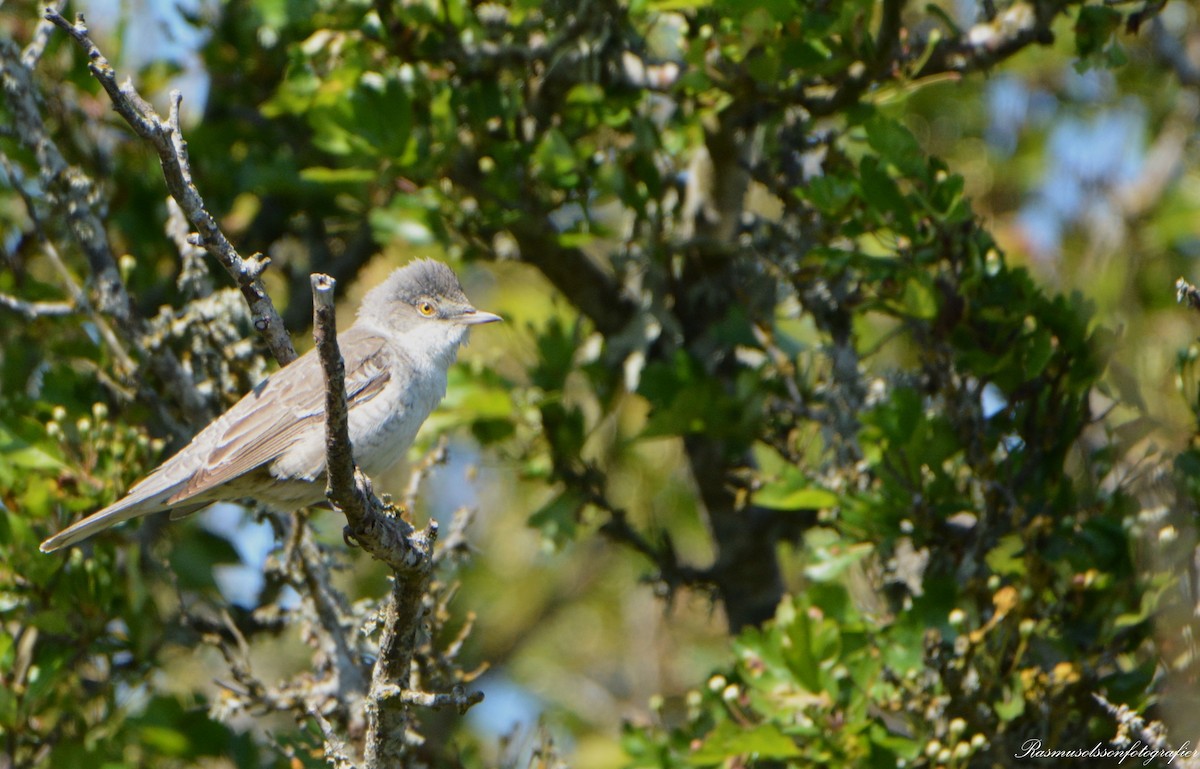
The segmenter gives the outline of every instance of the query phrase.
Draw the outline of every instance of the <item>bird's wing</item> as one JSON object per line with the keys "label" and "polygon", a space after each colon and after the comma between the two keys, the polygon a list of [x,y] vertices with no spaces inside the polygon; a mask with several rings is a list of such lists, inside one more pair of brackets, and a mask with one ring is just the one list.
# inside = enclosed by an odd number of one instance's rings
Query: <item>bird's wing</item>
{"label": "bird's wing", "polygon": [[[191,446],[203,451],[199,469],[167,501],[168,506],[181,503],[276,459],[305,431],[323,425],[325,410],[325,387],[319,359],[313,350],[281,369],[258,386],[197,437]],[[385,387],[391,375],[384,361],[384,340],[377,333],[354,326],[338,337],[339,345],[345,362],[347,402],[350,409],[369,401]]]}
{"label": "bird's wing", "polygon": [[[324,384],[318,357],[311,352],[278,371],[197,435],[191,443],[130,489],[128,495],[49,538],[40,546],[43,553],[61,549],[130,518],[172,508],[186,515],[212,502],[212,497],[190,505],[186,501],[274,459],[303,431],[324,417]],[[382,364],[383,340],[375,334],[353,327],[338,338],[346,366],[346,385],[349,408],[366,402],[380,392],[390,378],[389,370]]]}

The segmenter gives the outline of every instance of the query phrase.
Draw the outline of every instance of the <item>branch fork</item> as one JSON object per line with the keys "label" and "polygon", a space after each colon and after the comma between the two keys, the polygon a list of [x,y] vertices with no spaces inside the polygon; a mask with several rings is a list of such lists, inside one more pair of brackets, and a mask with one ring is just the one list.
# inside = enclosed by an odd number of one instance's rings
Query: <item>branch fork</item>
{"label": "branch fork", "polygon": [[88,68],[109,96],[115,109],[136,134],[150,143],[157,152],[168,190],[197,234],[198,241],[232,276],[250,307],[255,327],[263,336],[277,361],[283,365],[298,357],[285,327],[260,278],[267,261],[254,257],[244,259],[232,245],[208,210],[192,178],[186,143],[180,125],[181,91],[171,91],[168,118],[164,121],[149,102],[140,95],[129,79],[119,84],[114,69],[92,40],[82,14],[77,15],[73,24],[53,7],[47,7],[44,14],[46,20],[69,34],[89,58]]}

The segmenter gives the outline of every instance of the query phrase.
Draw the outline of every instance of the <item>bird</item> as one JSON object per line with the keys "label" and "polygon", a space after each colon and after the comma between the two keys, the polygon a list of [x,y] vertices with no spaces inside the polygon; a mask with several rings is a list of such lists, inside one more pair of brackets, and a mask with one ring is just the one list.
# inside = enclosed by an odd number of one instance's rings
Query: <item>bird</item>
{"label": "bird", "polygon": [[[124,497],[43,541],[39,550],[48,553],[66,548],[124,521],[170,509],[175,520],[216,502],[252,499],[281,512],[325,502],[325,391],[323,371],[314,349],[276,371],[198,433],[190,443],[129,489]],[[410,447],[420,427],[446,393],[448,371],[472,326],[500,321],[499,315],[476,309],[467,298],[455,273],[441,262],[421,258],[399,268],[364,296],[353,325],[337,337],[344,360],[349,432],[354,457],[362,471],[373,476],[393,466]]]}

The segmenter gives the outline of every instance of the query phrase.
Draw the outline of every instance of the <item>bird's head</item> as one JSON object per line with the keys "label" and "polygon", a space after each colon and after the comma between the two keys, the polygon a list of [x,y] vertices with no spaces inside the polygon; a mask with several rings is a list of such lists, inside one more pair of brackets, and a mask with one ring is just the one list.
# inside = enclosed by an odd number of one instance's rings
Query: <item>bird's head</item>
{"label": "bird's head", "polygon": [[367,293],[358,312],[359,321],[369,323],[380,330],[420,345],[422,349],[436,356],[452,356],[459,345],[463,343],[471,326],[502,320],[498,315],[478,310],[468,300],[455,273],[444,264],[433,260],[416,260],[393,272],[387,279]]}

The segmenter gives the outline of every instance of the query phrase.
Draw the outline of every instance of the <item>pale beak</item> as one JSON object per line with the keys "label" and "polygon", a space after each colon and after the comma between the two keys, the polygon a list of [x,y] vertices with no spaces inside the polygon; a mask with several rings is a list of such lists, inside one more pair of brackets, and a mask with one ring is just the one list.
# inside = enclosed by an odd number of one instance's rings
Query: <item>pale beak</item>
{"label": "pale beak", "polygon": [[503,319],[498,315],[484,311],[476,310],[472,308],[463,313],[456,318],[457,322],[466,325],[477,325],[500,321]]}

